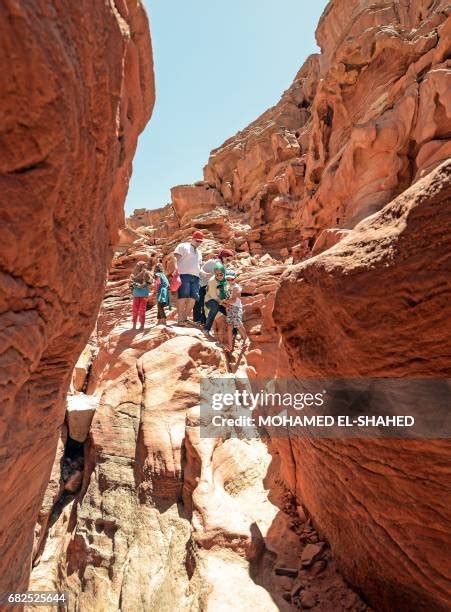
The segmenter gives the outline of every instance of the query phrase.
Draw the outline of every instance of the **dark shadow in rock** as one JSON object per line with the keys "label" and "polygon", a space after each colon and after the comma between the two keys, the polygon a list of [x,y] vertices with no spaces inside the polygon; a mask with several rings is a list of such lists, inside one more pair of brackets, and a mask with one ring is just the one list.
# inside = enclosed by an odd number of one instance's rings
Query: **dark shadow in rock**
{"label": "dark shadow in rock", "polygon": [[[290,517],[283,511],[284,501],[286,490],[278,476],[279,472],[278,461],[273,457],[264,480],[264,486],[270,491],[268,497],[272,504],[281,509],[276,515],[268,531],[264,537],[258,529],[263,546],[259,555],[250,562],[250,576],[255,583],[267,591],[280,611],[285,612],[295,609],[289,596],[295,579],[288,576],[278,576],[275,571],[277,567],[297,568],[300,547],[297,536],[290,529],[291,524]],[[254,534],[252,528],[252,524],[250,533]]]}
{"label": "dark shadow in rock", "polygon": [[[280,510],[275,516],[264,538],[264,552],[251,562],[250,576],[254,582],[266,590],[281,611],[312,608],[317,612],[343,611],[348,610],[354,612],[371,612],[360,594],[350,587],[339,572],[335,561],[329,548],[316,531],[306,511],[301,509],[302,518],[299,514],[298,500],[288,491],[280,475],[281,471],[279,454],[268,441],[268,449],[272,457],[263,483],[268,492],[268,499]],[[319,549],[318,555],[307,564],[301,562],[302,553],[308,545]]]}

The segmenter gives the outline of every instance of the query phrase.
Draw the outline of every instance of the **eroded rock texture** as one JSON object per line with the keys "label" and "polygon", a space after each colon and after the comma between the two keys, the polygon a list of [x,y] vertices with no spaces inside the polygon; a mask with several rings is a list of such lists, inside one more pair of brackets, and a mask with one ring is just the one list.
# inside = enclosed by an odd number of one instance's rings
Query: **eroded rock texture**
{"label": "eroded rock texture", "polygon": [[[292,369],[297,377],[322,376],[341,378],[379,377],[420,378],[449,378],[451,373],[450,333],[451,261],[451,162],[447,162],[401,195],[381,211],[358,224],[341,242],[324,253],[292,268],[284,274],[276,295],[274,318],[279,327]],[[276,445],[283,457],[290,458],[285,464],[285,477],[315,518],[315,522],[331,543],[348,578],[362,588],[376,608],[391,610],[449,610],[451,592],[447,552],[450,542],[449,526],[450,518],[449,471],[451,448],[448,440],[290,440]]]}
{"label": "eroded rock texture", "polygon": [[[450,374],[449,334],[450,223],[449,210],[449,165],[438,167],[450,157],[451,117],[450,75],[451,25],[449,4],[443,0],[387,1],[335,0],[329,3],[316,30],[321,53],[309,57],[278,104],[210,154],[201,186],[175,190],[172,213],[158,219],[156,237],[166,243],[181,221],[214,233],[221,231],[225,245],[237,249],[242,265],[246,325],[252,340],[247,371],[250,376],[349,376],[446,377]],[[361,588],[378,610],[448,610],[451,590],[446,557],[450,501],[446,482],[450,448],[444,441],[398,442],[306,442],[276,440],[272,446],[281,459],[281,474],[293,493],[305,503],[320,531],[330,542],[348,579]],[[288,267],[305,259],[301,267]]]}
{"label": "eroded rock texture", "polygon": [[302,244],[310,247],[322,230],[336,227],[350,229],[362,218],[378,210],[419,178],[448,158],[451,153],[450,81],[449,60],[451,37],[448,2],[437,0],[367,2],[363,0],[333,0],[327,7],[317,28],[317,40],[322,52],[307,59],[279,103],[212,153],[204,171],[205,179],[218,190],[229,207],[246,211],[253,231],[266,249],[277,256],[282,248]]}
{"label": "eroded rock texture", "polygon": [[[200,185],[176,190],[172,215],[158,219],[160,240],[167,244],[179,210],[181,223],[221,233],[225,244],[237,250],[241,264],[246,323],[252,342],[247,371],[250,376],[353,376],[446,377],[450,373],[449,331],[449,166],[437,167],[450,157],[451,116],[450,77],[451,20],[447,1],[384,2],[338,1],[330,2],[316,30],[321,53],[309,58],[277,105],[212,153]],[[348,579],[361,588],[378,610],[443,610],[449,608],[450,586],[446,557],[450,503],[446,483],[449,449],[445,441],[399,442],[300,442],[276,440],[271,446],[280,458],[282,477],[301,502],[305,503],[320,531],[329,540]],[[299,267],[285,269],[300,260],[307,260]]]}
{"label": "eroded rock texture", "polygon": [[0,187],[2,195],[0,210],[1,269],[0,274],[0,366],[2,373],[0,392],[0,473],[2,508],[0,515],[0,591],[23,591],[27,588],[33,541],[33,531],[49,477],[64,417],[65,397],[72,369],[92,329],[103,294],[104,279],[123,216],[123,208],[137,137],[149,118],[154,100],[152,57],[147,19],[140,2],[130,0],[101,2],[89,0],[52,2],[41,0],[31,2],[7,0],[0,6]]}
{"label": "eroded rock texture", "polygon": [[[68,590],[71,610],[249,610],[313,609],[317,612],[369,610],[366,603],[345,583],[339,570],[376,610],[448,610],[450,590],[447,559],[450,503],[447,488],[449,447],[440,441],[298,441],[276,438],[266,445],[257,438],[202,438],[199,434],[199,381],[203,376],[251,378],[275,376],[449,376],[449,163],[436,168],[449,154],[450,124],[449,67],[450,21],[445,1],[379,2],[333,0],[328,5],[316,33],[323,52],[308,59],[279,103],[211,154],[202,182],[173,188],[171,204],[157,211],[137,210],[120,236],[95,330],[91,336],[92,364],[81,366],[81,383],[74,380],[77,402],[94,397],[95,411],[86,442],[60,444],[36,529],[36,553],[30,588]],[[204,258],[225,246],[236,251],[234,265],[243,289],[244,319],[252,349],[240,358],[240,341],[229,361],[218,346],[193,327],[156,326],[155,299],[149,299],[146,331],[131,332],[128,277],[136,261],[163,262],[171,273],[171,251],[195,229],[204,230]],[[52,426],[41,420],[57,439],[60,422],[53,414]],[[50,377],[62,363],[43,362]],[[57,336],[59,350],[68,343]],[[69,326],[59,331],[71,338]]]}
{"label": "eroded rock texture", "polygon": [[[174,311],[169,313],[170,327],[156,326],[156,306],[150,298],[145,331],[131,330],[128,277],[136,261],[165,259],[174,246],[173,240],[157,247],[141,237],[114,258],[96,329],[89,341],[97,347],[84,392],[73,396],[75,403],[97,397],[98,403],[84,449],[83,483],[74,490],[57,490],[60,456],[56,462],[41,514],[46,521],[44,529],[39,525],[40,545],[29,588],[63,590],[69,593],[69,610],[225,610],[249,610],[249,600],[261,611],[291,610],[295,602],[311,603],[324,612],[335,606],[366,612],[367,606],[344,582],[329,547],[319,537],[307,517],[298,517],[294,500],[280,479],[280,457],[272,457],[264,443],[255,435],[245,439],[216,437],[206,438],[200,436],[199,384],[202,377],[226,377],[233,380],[233,368],[241,379],[248,375],[244,358],[237,363],[240,341],[233,360],[228,361],[223,351],[198,329],[174,325]],[[246,253],[235,264],[250,295],[246,302],[247,324],[256,346],[264,342],[266,326],[260,319],[264,292],[275,294],[277,278],[284,271],[282,266],[265,267],[265,255],[250,262]],[[216,253],[221,243],[209,232],[206,247]],[[275,568],[289,568],[290,575],[276,574]],[[200,214],[191,221],[202,224],[206,217]],[[318,553],[306,559],[310,544]],[[189,224],[182,229],[185,239],[190,232]],[[66,414],[70,432],[72,414]]]}

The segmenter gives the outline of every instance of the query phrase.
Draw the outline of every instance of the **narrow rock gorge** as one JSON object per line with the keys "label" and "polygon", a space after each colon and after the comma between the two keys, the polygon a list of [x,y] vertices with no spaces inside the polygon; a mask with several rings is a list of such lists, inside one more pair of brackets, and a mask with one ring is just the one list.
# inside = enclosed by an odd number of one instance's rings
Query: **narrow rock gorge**
{"label": "narrow rock gorge", "polygon": [[[451,9],[445,0],[388,1],[330,0],[315,32],[321,53],[309,56],[278,103],[210,154],[200,182],[172,187],[170,203],[157,210],[138,210],[122,225],[122,210],[137,137],[149,117],[153,101],[151,51],[146,19],[139,2],[52,4],[40,0],[24,8],[11,0],[0,9],[5,19],[4,57],[27,57],[9,96],[0,99],[9,126],[1,132],[2,168],[0,178],[12,200],[2,207],[2,366],[1,462],[4,509],[0,517],[1,590],[66,591],[69,610],[187,610],[446,611],[451,607],[449,556],[451,507],[449,489],[450,445],[447,439],[327,439],[262,436],[260,431],[201,437],[200,380],[223,377],[233,389],[257,379],[358,378],[449,379],[451,372],[450,334],[451,242]],[[170,273],[174,248],[196,229],[204,231],[204,258],[225,246],[235,251],[234,266],[243,290],[244,321],[252,346],[242,352],[240,339],[231,358],[198,328],[177,326],[173,308],[167,326],[157,325],[155,297],[149,298],[146,329],[132,331],[129,277],[136,261],[162,262]],[[104,23],[103,37],[79,34],[89,24]],[[73,95],[69,106],[57,80],[55,72]],[[42,130],[41,114],[52,117],[51,129]],[[102,303],[102,283],[114,250]],[[20,40],[20,27],[36,35]],[[85,88],[73,89],[81,74]]]}

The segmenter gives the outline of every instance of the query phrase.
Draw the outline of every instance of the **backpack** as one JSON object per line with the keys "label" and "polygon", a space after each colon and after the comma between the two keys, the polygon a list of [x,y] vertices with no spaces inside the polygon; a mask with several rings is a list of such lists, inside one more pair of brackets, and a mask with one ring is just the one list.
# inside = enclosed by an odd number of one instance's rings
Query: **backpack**
{"label": "backpack", "polygon": [[173,274],[170,281],[169,286],[170,291],[174,292],[178,290],[182,283],[178,269],[176,269]]}

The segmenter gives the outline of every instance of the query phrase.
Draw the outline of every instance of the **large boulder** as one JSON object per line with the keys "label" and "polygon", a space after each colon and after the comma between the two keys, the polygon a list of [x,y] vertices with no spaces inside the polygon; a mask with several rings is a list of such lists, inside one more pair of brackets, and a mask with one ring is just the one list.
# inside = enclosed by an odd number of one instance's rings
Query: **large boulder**
{"label": "large boulder", "polygon": [[[0,480],[2,484],[2,510],[0,514],[0,592],[26,590],[33,542],[33,532],[53,462],[65,411],[65,397],[74,365],[91,332],[103,294],[103,285],[119,226],[123,223],[123,208],[137,138],[150,116],[154,99],[152,56],[147,18],[140,1],[107,2],[35,0],[31,2],[5,2],[0,6],[0,115],[3,121],[0,136],[0,241],[2,245],[0,257],[0,368],[2,372],[0,391]],[[32,477],[23,477],[32,465]]]}
{"label": "large boulder", "polygon": [[92,420],[98,404],[98,398],[82,393],[67,396],[67,402],[66,417],[69,436],[74,440],[81,443],[85,442],[89,432]]}
{"label": "large boulder", "polygon": [[72,383],[74,391],[78,392],[82,392],[86,386],[90,368],[92,364],[94,353],[94,349],[89,343],[83,350],[78,359],[75,365],[72,377]]}
{"label": "large boulder", "polygon": [[95,392],[101,392],[99,405],[92,423],[86,451],[85,483],[77,510],[75,530],[67,536],[58,560],[61,589],[68,590],[72,601],[86,610],[95,610],[99,597],[108,603],[106,610],[117,610],[125,592],[131,609],[157,609],[174,599],[168,609],[178,609],[177,601],[185,598],[187,579],[184,561],[190,526],[177,502],[181,500],[184,462],[185,414],[198,400],[201,365],[217,366],[223,357],[214,345],[208,347],[199,340],[197,330],[192,330],[192,335],[179,336],[168,327],[163,334],[158,326],[142,336],[126,333],[133,355],[119,349],[123,340],[113,333],[100,351],[116,367],[109,370],[105,382]]}
{"label": "large boulder", "polygon": [[183,225],[194,216],[212,211],[217,206],[225,204],[219,191],[207,183],[202,182],[192,185],[180,185],[171,188],[171,195],[173,206],[180,224]]}

